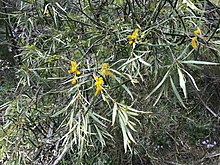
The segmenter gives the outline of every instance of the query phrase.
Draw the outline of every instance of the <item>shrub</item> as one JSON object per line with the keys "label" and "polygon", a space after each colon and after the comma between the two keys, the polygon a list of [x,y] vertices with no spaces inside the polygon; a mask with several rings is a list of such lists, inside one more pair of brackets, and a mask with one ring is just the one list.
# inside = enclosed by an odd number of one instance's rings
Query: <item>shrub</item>
{"label": "shrub", "polygon": [[[37,1],[33,0],[21,1],[14,4],[15,9],[6,14],[7,27],[13,30],[16,44],[16,48],[19,52],[16,56],[21,65],[16,67],[16,85],[15,92],[16,98],[0,106],[5,112],[5,122],[3,128],[5,133],[2,137],[1,157],[9,164],[56,164],[60,163],[67,164],[121,164],[131,162],[134,155],[139,152],[140,143],[144,141],[146,147],[146,140],[142,139],[146,132],[151,133],[151,126],[161,121],[154,120],[159,113],[155,110],[164,108],[167,100],[169,107],[182,111],[188,111],[195,107],[197,101],[193,97],[200,91],[201,71],[207,67],[218,66],[219,51],[218,22],[211,25],[205,17],[204,3],[195,4],[190,1],[129,1],[120,0],[106,1]],[[165,136],[172,127],[167,122],[161,129],[161,136],[156,139],[170,147],[169,141]],[[216,113],[207,108],[216,118]],[[141,131],[145,126],[150,130]]]}

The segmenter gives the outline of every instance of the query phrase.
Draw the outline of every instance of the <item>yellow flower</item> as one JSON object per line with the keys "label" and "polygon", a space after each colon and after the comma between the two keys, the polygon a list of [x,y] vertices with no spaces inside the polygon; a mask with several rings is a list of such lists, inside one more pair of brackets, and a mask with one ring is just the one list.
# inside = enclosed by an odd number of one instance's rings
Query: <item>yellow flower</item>
{"label": "yellow flower", "polygon": [[129,45],[132,45],[133,43],[132,39],[130,42],[129,40]]}
{"label": "yellow flower", "polygon": [[75,62],[71,61],[71,66],[72,66],[71,70],[68,70],[69,73],[74,73],[75,71],[78,76],[80,73],[79,69],[78,71],[77,68],[76,69],[77,65]]}
{"label": "yellow flower", "polygon": [[47,10],[45,14],[46,17],[50,17],[50,14],[48,10]]}
{"label": "yellow flower", "polygon": [[77,82],[77,76],[75,75],[72,81],[72,83],[74,86]]}
{"label": "yellow flower", "polygon": [[198,29],[194,31],[194,34],[197,35],[201,33],[201,31],[202,30]]}
{"label": "yellow flower", "polygon": [[135,30],[132,35],[128,35],[128,39],[134,40],[138,38],[138,29],[135,29]]}
{"label": "yellow flower", "polygon": [[138,31],[140,30],[136,29],[135,30],[132,34],[133,35],[128,35],[128,36],[129,41],[130,39],[129,44],[132,45],[134,41],[135,40],[138,38]]}
{"label": "yellow flower", "polygon": [[102,85],[104,82],[102,77],[100,77],[96,76],[95,78],[96,82],[95,81],[96,91],[95,96],[97,96],[103,88],[102,89]]}
{"label": "yellow flower", "polygon": [[192,38],[191,44],[194,49],[197,49],[198,47],[196,43],[197,37],[196,36]]}
{"label": "yellow flower", "polygon": [[101,71],[102,75],[112,75],[112,74],[109,70],[110,68],[108,63],[103,63],[102,66]]}

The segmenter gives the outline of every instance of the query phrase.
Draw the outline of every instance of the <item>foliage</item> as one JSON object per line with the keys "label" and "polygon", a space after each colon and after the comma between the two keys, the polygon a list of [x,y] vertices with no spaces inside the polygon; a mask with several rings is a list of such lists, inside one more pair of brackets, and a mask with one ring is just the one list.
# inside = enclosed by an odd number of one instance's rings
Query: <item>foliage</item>
{"label": "foliage", "polygon": [[[163,0],[135,1],[131,0],[81,1],[63,1],[23,0],[14,2],[6,2],[14,8],[8,10],[3,0],[2,4],[5,9],[2,18],[5,22],[6,32],[13,40],[12,47],[19,65],[15,65],[17,82],[14,91],[16,97],[2,104],[0,108],[4,110],[5,118],[1,134],[1,148],[0,155],[6,164],[88,164],[122,164],[133,162],[136,156],[145,153],[145,162],[157,160],[154,147],[159,145],[169,149],[173,147],[172,139],[177,147],[181,147],[179,136],[182,130],[186,137],[191,137],[192,145],[212,133],[207,131],[213,121],[198,121],[196,116],[186,116],[195,110],[195,115],[199,114],[198,109],[202,107],[215,118],[219,118],[218,114],[208,107],[200,96],[204,80],[202,76],[208,68],[219,67],[219,27],[220,21],[209,20],[211,14],[214,19],[219,11],[208,13],[206,7],[209,2],[195,2],[188,0],[178,1]],[[174,128],[180,120],[183,125],[182,129]]]}

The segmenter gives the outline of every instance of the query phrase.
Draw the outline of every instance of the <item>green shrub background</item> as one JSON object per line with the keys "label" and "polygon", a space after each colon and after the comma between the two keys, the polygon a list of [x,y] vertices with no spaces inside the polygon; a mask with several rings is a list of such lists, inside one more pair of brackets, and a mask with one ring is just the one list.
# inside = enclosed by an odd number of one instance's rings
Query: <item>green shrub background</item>
{"label": "green shrub background", "polygon": [[[1,1],[1,53],[1,85],[0,89],[2,122],[0,133],[0,158],[3,164],[136,164],[198,164],[202,163],[211,164],[218,164],[219,146],[220,74],[219,60],[220,52],[220,12],[218,2],[210,1],[176,0],[77,0],[47,0],[21,0],[17,1]],[[76,63],[76,68],[81,74],[67,73],[71,68],[71,61]],[[95,96],[98,87],[96,77],[103,79],[100,92]],[[108,74],[102,74],[103,64],[109,65]],[[196,48],[192,44],[192,40],[196,36]],[[72,83],[75,75],[76,82]],[[194,34],[199,29],[200,33]]]}

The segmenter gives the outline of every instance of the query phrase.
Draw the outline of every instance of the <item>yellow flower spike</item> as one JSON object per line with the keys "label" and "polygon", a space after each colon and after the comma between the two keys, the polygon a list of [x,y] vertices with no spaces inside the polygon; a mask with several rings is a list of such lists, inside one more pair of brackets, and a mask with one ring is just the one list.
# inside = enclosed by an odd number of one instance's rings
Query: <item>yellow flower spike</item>
{"label": "yellow flower spike", "polygon": [[95,81],[96,91],[95,96],[97,96],[103,88],[102,89],[102,85],[104,82],[102,77],[100,77],[96,76],[95,78],[96,82]]}
{"label": "yellow flower spike", "polygon": [[80,72],[81,71],[77,70],[76,66],[77,68],[77,64],[75,62],[71,61],[71,66],[72,66],[70,70],[68,70],[68,73],[72,73],[76,72],[77,75],[80,75]]}
{"label": "yellow flower spike", "polygon": [[48,10],[47,10],[45,14],[46,17],[50,17],[50,14]]}
{"label": "yellow flower spike", "polygon": [[127,39],[128,37],[128,39],[132,39],[132,35],[128,35]]}
{"label": "yellow flower spike", "polygon": [[201,34],[201,30],[199,29],[198,29],[194,31],[195,36],[196,35]]}
{"label": "yellow flower spike", "polygon": [[76,70],[76,74],[79,75],[82,73],[78,70]]}
{"label": "yellow flower spike", "polygon": [[138,29],[135,29],[134,34],[137,35],[139,31]]}
{"label": "yellow flower spike", "polygon": [[197,37],[193,37],[191,43],[192,47],[195,49],[199,48],[198,47],[196,43]]}
{"label": "yellow flower spike", "polygon": [[134,43],[134,39],[135,41],[138,37],[138,34],[139,30],[138,29],[134,29],[136,30],[131,34],[133,35],[128,35],[128,39],[130,40],[129,43],[129,45],[131,45]]}
{"label": "yellow flower spike", "polygon": [[129,41],[129,45],[132,45],[133,43],[133,41]]}
{"label": "yellow flower spike", "polygon": [[103,63],[102,66],[101,71],[102,75],[110,75],[111,77],[112,74],[109,70],[110,68],[108,63]]}
{"label": "yellow flower spike", "polygon": [[77,76],[75,75],[72,81],[72,83],[74,86],[77,82]]}
{"label": "yellow flower spike", "polygon": [[138,35],[138,29],[135,29],[135,30],[131,36],[131,39],[134,39],[132,40],[137,39]]}

